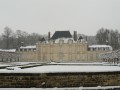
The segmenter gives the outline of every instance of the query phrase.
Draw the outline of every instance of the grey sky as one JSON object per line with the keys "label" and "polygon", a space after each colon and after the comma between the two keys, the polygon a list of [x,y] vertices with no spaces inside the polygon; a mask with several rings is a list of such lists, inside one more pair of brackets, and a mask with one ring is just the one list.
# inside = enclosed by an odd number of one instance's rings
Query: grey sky
{"label": "grey sky", "polygon": [[97,31],[98,30],[102,27],[110,29],[116,29],[120,30],[120,0],[0,0],[0,35],[3,31],[5,26],[7,26],[13,29],[14,31],[19,29],[30,33],[32,32],[36,32],[42,34],[47,34],[49,30],[52,34],[56,30],[68,30],[73,31],[75,30],[79,32],[77,33],[82,33],[88,35],[95,35]]}

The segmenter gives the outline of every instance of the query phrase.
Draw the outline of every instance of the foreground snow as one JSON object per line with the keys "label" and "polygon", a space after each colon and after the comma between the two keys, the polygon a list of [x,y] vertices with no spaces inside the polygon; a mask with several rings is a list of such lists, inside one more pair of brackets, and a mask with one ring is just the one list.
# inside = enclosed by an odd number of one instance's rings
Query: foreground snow
{"label": "foreground snow", "polygon": [[67,88],[0,88],[0,90],[17,90],[15,89],[20,90],[97,90],[95,89],[99,90],[97,89],[103,90],[108,89],[106,90],[110,89],[111,90],[120,89],[120,86],[107,86],[103,87],[99,86],[97,87],[81,87]]}
{"label": "foreground snow", "polygon": [[[87,63],[88,64],[82,63],[84,64],[80,63],[79,64],[77,63],[78,64],[72,63],[74,64],[70,63],[72,64],[66,63],[55,63],[43,64],[43,65],[39,63],[31,64],[25,63],[27,64],[23,63],[23,65],[21,64],[16,63],[18,64],[15,66],[16,65],[12,66],[12,65],[9,67],[3,68],[5,69],[0,69],[0,73],[59,73],[74,72],[115,72],[120,71],[120,66],[118,65],[119,66],[115,66],[107,65],[105,66],[101,64],[89,64]],[[22,68],[21,70],[21,67],[28,67],[26,68]],[[33,67],[30,67],[31,66]]]}

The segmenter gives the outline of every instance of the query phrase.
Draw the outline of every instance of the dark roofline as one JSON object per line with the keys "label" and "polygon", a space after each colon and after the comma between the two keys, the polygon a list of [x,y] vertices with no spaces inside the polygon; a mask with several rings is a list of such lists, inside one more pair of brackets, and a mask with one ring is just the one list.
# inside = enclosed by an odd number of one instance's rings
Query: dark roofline
{"label": "dark roofline", "polygon": [[54,40],[60,38],[72,38],[72,36],[70,32],[71,31],[56,31],[51,38],[52,39]]}

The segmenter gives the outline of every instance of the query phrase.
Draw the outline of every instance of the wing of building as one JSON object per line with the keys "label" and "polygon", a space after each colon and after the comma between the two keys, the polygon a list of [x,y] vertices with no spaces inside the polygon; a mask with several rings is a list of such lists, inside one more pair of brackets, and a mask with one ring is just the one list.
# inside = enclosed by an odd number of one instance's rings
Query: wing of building
{"label": "wing of building", "polygon": [[82,36],[78,37],[77,35],[77,31],[74,31],[73,35],[68,31],[56,31],[51,38],[50,33],[49,31],[48,36],[48,40],[45,40],[44,36],[36,45],[32,46],[27,46],[23,47],[23,46],[18,49],[17,52],[20,53],[21,56],[20,61],[25,61],[34,62],[38,61],[39,62],[100,62],[99,55],[101,53],[107,52],[112,50],[112,47],[108,45],[93,45],[89,46],[85,39]]}
{"label": "wing of building", "polygon": [[0,49],[0,62],[12,62],[16,61],[14,62],[19,61],[20,56],[19,53],[16,52],[16,49],[7,49],[9,50],[4,49]]}

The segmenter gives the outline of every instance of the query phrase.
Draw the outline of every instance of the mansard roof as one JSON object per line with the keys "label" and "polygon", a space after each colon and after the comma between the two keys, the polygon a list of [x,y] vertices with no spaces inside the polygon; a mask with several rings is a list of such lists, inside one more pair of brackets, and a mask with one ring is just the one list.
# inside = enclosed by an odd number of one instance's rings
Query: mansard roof
{"label": "mansard roof", "polygon": [[52,37],[51,39],[66,38],[72,38],[72,36],[70,32],[68,31],[56,31]]}

